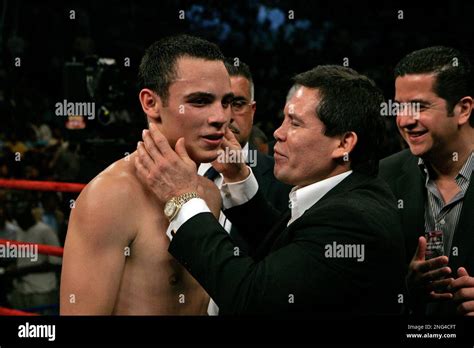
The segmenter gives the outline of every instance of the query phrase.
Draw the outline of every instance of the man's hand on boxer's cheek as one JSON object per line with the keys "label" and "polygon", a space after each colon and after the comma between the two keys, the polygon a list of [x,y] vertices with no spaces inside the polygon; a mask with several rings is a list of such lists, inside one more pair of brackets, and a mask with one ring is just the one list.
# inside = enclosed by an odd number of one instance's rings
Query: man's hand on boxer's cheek
{"label": "man's hand on boxer's cheek", "polygon": [[160,202],[165,203],[172,198],[188,192],[196,192],[198,185],[198,181],[197,170],[195,162],[189,157],[185,148],[184,138],[179,138],[175,146],[175,150],[172,149],[167,140],[154,124],[150,124],[150,130],[143,130],[143,142],[139,142],[137,146],[137,155],[135,161],[135,165],[139,178],[153,191]]}

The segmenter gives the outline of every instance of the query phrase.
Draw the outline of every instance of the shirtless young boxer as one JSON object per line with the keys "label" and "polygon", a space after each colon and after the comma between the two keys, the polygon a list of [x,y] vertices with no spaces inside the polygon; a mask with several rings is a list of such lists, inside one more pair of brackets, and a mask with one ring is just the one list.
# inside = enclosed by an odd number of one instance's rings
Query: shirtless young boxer
{"label": "shirtless young boxer", "polygon": [[[81,193],[72,211],[65,246],[61,284],[61,315],[199,315],[206,314],[209,301],[209,296],[183,267],[176,262],[168,252],[169,239],[166,234],[169,222],[163,211],[164,207],[154,199],[155,195],[142,185],[135,173],[135,152],[128,157],[117,161],[92,180]],[[148,48],[140,66],[139,77],[140,90],[139,99],[149,123],[156,124],[173,148],[179,138],[184,137],[186,149],[192,159],[198,164],[215,160],[230,117],[230,104],[232,97],[229,77],[223,62],[223,57],[217,46],[203,40],[187,36],[180,36],[159,41]],[[207,178],[201,178],[198,194],[205,199],[209,190],[218,190]],[[218,216],[220,209],[220,202],[213,201],[211,210]]]}

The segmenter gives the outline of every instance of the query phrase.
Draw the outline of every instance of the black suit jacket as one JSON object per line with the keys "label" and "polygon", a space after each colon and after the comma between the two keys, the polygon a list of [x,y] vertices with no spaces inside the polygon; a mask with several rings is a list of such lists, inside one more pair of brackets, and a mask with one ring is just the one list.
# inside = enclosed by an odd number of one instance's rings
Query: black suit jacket
{"label": "black suit jacket", "polygon": [[[274,168],[274,161],[273,157],[257,152],[257,157],[256,166],[251,168],[259,185],[259,187],[264,196],[271,205],[280,212],[284,212],[288,209],[289,199],[289,194],[291,190],[291,186],[278,181],[275,177],[273,172]],[[248,145],[250,150],[256,150],[252,145]]]}
{"label": "black suit jacket", "polygon": [[[252,256],[239,256],[231,239],[211,213],[202,213],[195,216],[181,226],[169,246],[169,252],[192,274],[219,306],[221,314],[311,314],[315,312],[338,315],[345,314],[398,313],[400,309],[398,298],[403,285],[403,241],[394,197],[388,188],[381,180],[353,172],[288,227],[289,213],[279,215],[266,201],[261,192],[244,205],[227,210],[241,231],[247,227],[246,235],[254,251]],[[354,244],[364,245],[365,251],[364,259],[361,263],[354,258],[330,258],[326,250],[335,243],[339,245]]]}
{"label": "black suit jacket", "polygon": [[[379,176],[387,182],[395,196],[403,205],[399,212],[406,245],[406,266],[414,256],[418,243],[418,238],[424,235],[425,231],[424,209],[427,196],[425,185],[425,178],[418,166],[418,157],[413,156],[409,150],[404,150],[382,160],[380,164]],[[457,248],[454,253],[452,248],[449,257],[449,266],[455,273],[460,266],[466,267],[469,274],[474,274],[474,220],[473,216],[474,206],[474,184],[472,178],[464,200],[459,221],[453,237],[452,246]],[[453,303],[447,304],[439,308],[439,314],[454,314],[455,307]],[[415,306],[420,310],[422,307]]]}

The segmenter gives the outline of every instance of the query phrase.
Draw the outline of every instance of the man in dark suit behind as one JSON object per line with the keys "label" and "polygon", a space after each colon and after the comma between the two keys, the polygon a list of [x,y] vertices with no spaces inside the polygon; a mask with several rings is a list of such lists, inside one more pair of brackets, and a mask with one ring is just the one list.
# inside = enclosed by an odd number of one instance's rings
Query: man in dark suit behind
{"label": "man in dark suit behind", "polygon": [[[242,149],[247,164],[250,165],[265,198],[277,211],[282,212],[288,209],[288,197],[291,187],[277,180],[273,174],[274,160],[272,157],[258,152],[254,145],[249,142],[254,120],[257,104],[255,100],[255,88],[251,72],[249,66],[242,61],[236,58],[226,58],[225,65],[230,77],[232,91],[234,95],[234,99],[231,104],[231,117],[229,128],[234,134]],[[219,173],[211,168],[212,163],[202,163],[198,169],[198,174],[208,176],[215,182],[218,187],[222,187],[223,177]],[[220,222],[229,233],[231,230],[231,223],[226,221],[224,217],[221,216]]]}
{"label": "man in dark suit behind", "polygon": [[[174,235],[168,250],[199,282],[220,307],[221,314],[306,314],[321,313],[337,315],[380,313],[398,313],[402,299],[403,275],[403,239],[394,197],[384,182],[375,177],[378,169],[377,150],[381,142],[382,124],[379,110],[383,97],[373,82],[351,69],[338,66],[320,66],[295,77],[297,89],[285,107],[285,118],[280,128],[275,131],[275,175],[279,180],[295,186],[290,195],[292,209],[286,214],[278,214],[267,204],[249,166],[227,163],[221,168],[227,188],[223,197],[223,207],[252,247],[251,256],[236,255],[233,242],[209,211],[206,202],[191,193],[197,190],[195,168],[182,143],[173,151],[156,128],[144,133],[144,145],[139,145],[140,156],[135,163],[139,174],[161,202],[166,202]],[[232,148],[240,146],[228,130],[223,144]],[[205,195],[208,202],[221,197],[218,189]],[[169,183],[166,194],[162,189],[164,181]]]}
{"label": "man in dark suit behind", "polygon": [[395,69],[395,100],[400,106],[397,116],[397,125],[402,136],[409,145],[409,150],[402,151],[383,160],[380,167],[380,176],[386,180],[397,199],[406,243],[408,271],[407,281],[411,309],[418,313],[433,314],[474,314],[474,276],[474,242],[474,218],[474,186],[473,182],[474,158],[474,118],[472,114],[474,92],[472,70],[469,60],[457,50],[445,47],[431,47],[410,53],[399,62]]}

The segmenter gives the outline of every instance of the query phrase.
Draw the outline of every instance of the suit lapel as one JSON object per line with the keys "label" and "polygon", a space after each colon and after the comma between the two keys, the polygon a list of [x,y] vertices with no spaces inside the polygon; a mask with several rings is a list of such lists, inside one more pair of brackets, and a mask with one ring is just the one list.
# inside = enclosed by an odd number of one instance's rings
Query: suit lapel
{"label": "suit lapel", "polygon": [[403,173],[397,181],[396,186],[396,197],[401,217],[401,221],[403,228],[405,237],[405,241],[407,249],[407,256],[410,260],[412,258],[417,246],[417,242],[413,243],[413,241],[417,241],[418,237],[424,235],[424,204],[426,192],[424,185],[423,177],[416,162],[416,157],[412,157],[404,164]]}
{"label": "suit lapel", "polygon": [[[452,247],[450,253],[450,265],[454,274],[456,274],[458,268],[465,265],[466,260],[469,255],[472,255],[474,244],[474,220],[472,216],[474,209],[474,177],[471,175],[471,181],[465,196],[461,213],[453,238]],[[453,247],[457,248],[458,255],[453,254]],[[469,270],[473,272],[474,270]]]}
{"label": "suit lapel", "polygon": [[[355,187],[366,181],[372,179],[369,177],[364,175],[357,172],[354,172],[346,178],[327,193],[317,202],[307,210],[296,220],[287,228],[286,227],[275,237],[271,250],[277,249],[287,244],[289,237],[291,237],[292,232],[296,230],[298,225],[299,225],[306,215],[311,214],[316,209],[318,209],[319,204],[337,194],[347,192],[351,190]],[[289,214],[286,223],[287,223],[291,214]],[[289,210],[288,213],[292,213]]]}

